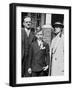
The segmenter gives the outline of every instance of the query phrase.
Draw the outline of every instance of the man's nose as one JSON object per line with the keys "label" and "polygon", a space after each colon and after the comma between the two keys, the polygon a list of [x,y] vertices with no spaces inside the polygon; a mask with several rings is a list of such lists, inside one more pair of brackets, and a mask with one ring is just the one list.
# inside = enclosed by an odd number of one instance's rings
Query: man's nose
{"label": "man's nose", "polygon": [[30,23],[27,24],[30,25]]}

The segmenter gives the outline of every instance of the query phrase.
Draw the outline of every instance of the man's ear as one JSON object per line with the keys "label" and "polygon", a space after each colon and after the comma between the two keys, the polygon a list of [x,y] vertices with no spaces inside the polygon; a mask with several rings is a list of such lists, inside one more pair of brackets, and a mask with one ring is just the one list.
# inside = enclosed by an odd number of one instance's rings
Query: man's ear
{"label": "man's ear", "polygon": [[25,22],[23,22],[23,26],[25,26]]}

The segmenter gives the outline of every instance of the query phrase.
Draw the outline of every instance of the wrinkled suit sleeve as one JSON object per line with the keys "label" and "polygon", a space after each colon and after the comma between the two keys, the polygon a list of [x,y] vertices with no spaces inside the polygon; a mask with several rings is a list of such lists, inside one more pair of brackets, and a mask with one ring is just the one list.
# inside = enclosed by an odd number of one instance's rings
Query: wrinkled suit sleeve
{"label": "wrinkled suit sleeve", "polygon": [[49,65],[50,63],[50,53],[49,46],[50,45],[46,44],[46,64]]}
{"label": "wrinkled suit sleeve", "polygon": [[28,67],[31,68],[32,60],[33,48],[33,44],[31,44],[29,51],[28,63]]}

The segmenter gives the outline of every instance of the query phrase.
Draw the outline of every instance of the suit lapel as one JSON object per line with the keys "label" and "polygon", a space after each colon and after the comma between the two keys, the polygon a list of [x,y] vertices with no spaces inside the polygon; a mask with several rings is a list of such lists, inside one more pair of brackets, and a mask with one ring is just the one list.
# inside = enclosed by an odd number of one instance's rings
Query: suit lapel
{"label": "suit lapel", "polygon": [[27,37],[27,35],[24,27],[22,30],[22,35],[23,39],[26,39]]}
{"label": "suit lapel", "polygon": [[39,52],[40,50],[40,45],[39,47],[37,40],[35,43],[35,49],[34,47],[35,51],[35,52]]}
{"label": "suit lapel", "polygon": [[24,30],[25,37],[28,38],[26,31]]}
{"label": "suit lapel", "polygon": [[28,39],[29,39],[29,43],[31,43],[34,36],[31,30],[28,38],[26,31],[25,30],[24,28],[23,32],[24,30],[23,34],[24,32],[24,37]]}
{"label": "suit lapel", "polygon": [[32,32],[32,30],[29,35],[29,43],[30,45],[32,41],[34,37],[34,36]]}
{"label": "suit lapel", "polygon": [[31,30],[28,38],[26,31],[25,32],[25,28],[23,28],[22,31],[22,40],[25,40],[25,43],[29,43],[29,46],[31,44],[34,37],[34,35],[32,31]]}

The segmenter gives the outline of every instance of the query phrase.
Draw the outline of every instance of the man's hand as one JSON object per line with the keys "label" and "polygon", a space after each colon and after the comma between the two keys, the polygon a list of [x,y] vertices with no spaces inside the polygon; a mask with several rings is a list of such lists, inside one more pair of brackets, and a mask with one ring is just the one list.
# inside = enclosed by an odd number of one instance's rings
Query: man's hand
{"label": "man's hand", "polygon": [[29,68],[28,71],[29,74],[33,73],[32,72],[31,68]]}
{"label": "man's hand", "polygon": [[49,66],[48,65],[44,67],[43,66],[43,71],[46,71],[47,70]]}

